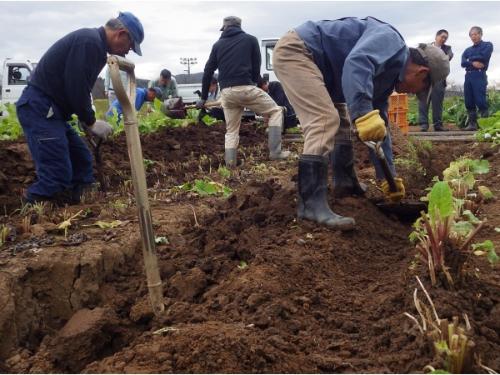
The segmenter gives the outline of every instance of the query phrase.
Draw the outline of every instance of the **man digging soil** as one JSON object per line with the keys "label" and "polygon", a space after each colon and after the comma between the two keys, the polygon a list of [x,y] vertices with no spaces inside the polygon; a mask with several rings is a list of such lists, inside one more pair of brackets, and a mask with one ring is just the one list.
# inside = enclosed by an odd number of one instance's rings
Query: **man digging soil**
{"label": "man digging soil", "polygon": [[94,182],[92,167],[92,155],[83,141],[68,123],[73,113],[77,115],[80,121],[86,125],[94,136],[104,140],[112,131],[112,127],[106,121],[96,121],[94,110],[92,109],[90,93],[99,73],[105,65],[108,53],[124,56],[131,50],[141,55],[140,44],[145,37],[141,22],[130,12],[121,12],[118,17],[108,21],[104,27],[91,29],[87,28],[74,31],[58,41],[43,55],[30,81],[17,103],[17,113],[36,167],[37,181],[28,188],[23,200],[32,203],[43,201],[51,201],[59,205],[70,204],[78,204],[83,190]]}
{"label": "man digging soil", "polygon": [[[449,73],[449,59],[439,48],[422,44],[417,48],[408,48],[399,32],[390,25],[371,17],[363,19],[348,17],[337,20],[309,21],[288,32],[276,44],[273,56],[273,67],[302,125],[305,138],[303,152],[299,160],[298,183],[298,218],[311,220],[335,229],[350,230],[356,225],[353,218],[340,216],[331,210],[327,201],[328,156],[332,156],[334,176],[334,187],[336,196],[351,194],[363,194],[364,190],[358,181],[354,170],[353,149],[350,133],[350,117],[354,121],[360,141],[382,142],[382,148],[392,173],[396,175],[392,159],[392,148],[390,135],[386,129],[388,122],[387,112],[389,95],[396,89],[399,93],[416,93],[426,90],[430,92],[434,83],[443,80]],[[381,187],[389,201],[400,201],[405,193],[402,178],[395,178],[397,190],[392,193],[386,180]],[[377,179],[382,180],[384,175],[380,164],[371,151],[371,159],[375,166]]]}

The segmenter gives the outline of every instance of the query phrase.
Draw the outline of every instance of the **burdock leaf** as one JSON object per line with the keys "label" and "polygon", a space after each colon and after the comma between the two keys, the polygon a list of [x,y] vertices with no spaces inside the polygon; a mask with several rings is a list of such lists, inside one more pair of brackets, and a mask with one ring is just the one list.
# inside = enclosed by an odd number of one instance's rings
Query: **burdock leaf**
{"label": "burdock leaf", "polygon": [[454,213],[453,204],[453,199],[452,192],[447,182],[441,181],[435,183],[429,195],[429,214],[434,222],[438,216],[443,219],[450,216]]}
{"label": "burdock leaf", "polygon": [[489,172],[489,161],[484,159],[480,160],[472,160],[470,164],[470,170],[475,174],[484,174]]}

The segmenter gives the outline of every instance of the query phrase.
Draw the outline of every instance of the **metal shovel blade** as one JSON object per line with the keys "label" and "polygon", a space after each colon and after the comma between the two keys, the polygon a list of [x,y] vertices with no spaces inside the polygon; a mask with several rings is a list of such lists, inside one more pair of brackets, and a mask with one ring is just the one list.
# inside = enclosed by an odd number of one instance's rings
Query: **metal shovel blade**
{"label": "metal shovel blade", "polygon": [[400,220],[407,221],[413,221],[417,219],[420,215],[421,211],[427,211],[427,206],[425,202],[416,202],[412,201],[404,202],[405,201],[397,203],[385,202],[376,203],[376,206],[380,209],[387,214],[391,214],[397,216]]}

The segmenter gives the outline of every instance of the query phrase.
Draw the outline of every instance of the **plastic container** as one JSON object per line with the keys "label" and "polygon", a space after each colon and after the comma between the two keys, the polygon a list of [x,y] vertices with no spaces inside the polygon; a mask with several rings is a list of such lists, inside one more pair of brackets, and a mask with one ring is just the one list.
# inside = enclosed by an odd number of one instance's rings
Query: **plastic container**
{"label": "plastic container", "polygon": [[398,110],[388,111],[389,118],[389,122],[398,126],[404,134],[407,134],[409,130],[409,125],[407,117],[407,110],[402,109]]}
{"label": "plastic container", "polygon": [[389,112],[397,110],[408,110],[408,98],[407,94],[402,94],[394,93],[390,95],[389,100],[389,109],[388,107]]}

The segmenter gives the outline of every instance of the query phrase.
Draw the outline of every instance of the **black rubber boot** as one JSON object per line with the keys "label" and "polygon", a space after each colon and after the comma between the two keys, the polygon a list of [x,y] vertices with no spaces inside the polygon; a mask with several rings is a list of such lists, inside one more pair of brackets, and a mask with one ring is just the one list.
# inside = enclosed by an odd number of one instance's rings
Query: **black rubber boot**
{"label": "black rubber boot", "polygon": [[366,190],[366,185],[359,182],[354,167],[354,153],[352,144],[338,144],[334,146],[334,151],[330,153],[330,159],[333,175],[334,194],[336,198],[341,198],[347,196],[356,195],[361,196],[365,194]]}
{"label": "black rubber boot", "polygon": [[427,132],[429,128],[429,124],[420,124],[420,128],[421,132]]}
{"label": "black rubber boot", "polygon": [[299,160],[298,191],[298,208],[297,213],[298,219],[307,219],[327,226],[334,229],[345,230],[351,230],[355,227],[355,222],[353,218],[340,216],[332,211],[328,205],[327,196],[328,161],[325,157],[314,155],[302,155]]}
{"label": "black rubber boot", "polygon": [[466,128],[463,129],[466,131],[476,131],[478,128],[477,119],[477,115],[476,111],[469,111],[468,114],[469,118],[468,119],[468,124]]}

